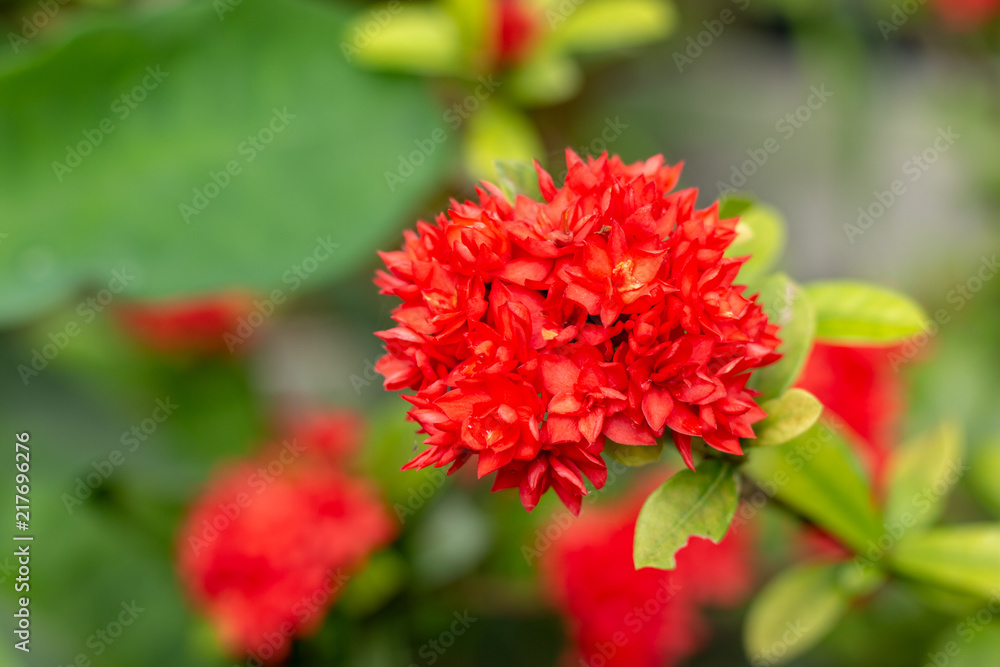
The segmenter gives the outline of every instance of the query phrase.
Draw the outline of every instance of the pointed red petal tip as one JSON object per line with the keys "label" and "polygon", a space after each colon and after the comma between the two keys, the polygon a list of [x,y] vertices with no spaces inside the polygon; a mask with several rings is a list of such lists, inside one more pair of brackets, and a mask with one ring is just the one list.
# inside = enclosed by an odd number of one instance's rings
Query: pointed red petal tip
{"label": "pointed red petal tip", "polygon": [[599,488],[608,473],[599,453],[605,438],[627,445],[651,445],[670,432],[688,468],[694,468],[691,439],[698,436],[720,451],[740,454],[739,438],[749,436],[760,411],[745,381],[751,372],[778,359],[776,330],[755,298],[746,298],[735,281],[741,263],[724,255],[734,238],[732,225],[719,224],[716,206],[698,210],[695,189],[675,191],[681,165],[666,165],[661,155],[629,165],[614,155],[582,156],[567,148],[565,182],[558,188],[549,173],[534,161],[542,202],[518,196],[512,204],[489,182],[476,190],[478,201],[452,202],[450,211],[406,234],[402,251],[381,254],[389,269],[378,276],[379,288],[401,301],[392,316],[397,326],[379,334],[387,351],[376,367],[385,374],[387,389],[415,389],[409,418],[418,424],[428,447],[409,467],[459,465],[475,454],[480,477],[496,472],[495,490],[518,487],[524,507],[531,510],[550,487],[571,510],[578,511],[585,491],[584,476]]}

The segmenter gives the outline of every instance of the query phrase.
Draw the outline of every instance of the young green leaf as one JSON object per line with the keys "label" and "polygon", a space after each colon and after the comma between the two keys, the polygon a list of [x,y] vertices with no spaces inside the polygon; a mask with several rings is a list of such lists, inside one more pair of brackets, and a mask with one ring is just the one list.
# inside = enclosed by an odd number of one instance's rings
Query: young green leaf
{"label": "young green leaf", "polygon": [[653,445],[630,446],[608,441],[604,450],[604,454],[609,456],[616,461],[630,467],[634,467],[646,465],[657,461],[660,457],[664,448],[663,442],[658,442]]}
{"label": "young green leaf", "polygon": [[[356,62],[375,69],[410,73],[440,75],[454,75],[462,72],[464,65],[462,49],[462,37],[458,24],[448,12],[435,5],[398,7],[392,15],[392,19],[381,26],[378,31],[372,31],[368,26],[372,19],[370,11],[361,12],[345,32],[345,43],[361,43],[351,55]],[[359,34],[363,36],[364,41],[360,42]]]}
{"label": "young green leaf", "polygon": [[815,309],[817,321],[816,338],[847,344],[889,344],[901,341],[910,336],[922,331],[927,318],[921,307],[907,297],[887,288],[850,281],[831,281],[808,284],[805,289]]}
{"label": "young green leaf", "polygon": [[520,194],[538,201],[542,199],[538,181],[538,175],[534,168],[533,164],[527,162],[514,160],[495,160],[494,167],[498,176],[498,185],[512,204],[515,200],[516,195]]}
{"label": "young green leaf", "polygon": [[[736,227],[737,237],[727,250],[725,255],[732,257],[751,256],[741,268],[738,279],[741,284],[752,283],[771,269],[783,252],[786,239],[785,224],[781,215],[776,209],[760,204],[752,204],[740,213],[740,220]],[[738,206],[726,206],[727,211],[739,207]],[[737,200],[739,204],[746,200]]]}
{"label": "young green leaf", "polygon": [[643,44],[664,38],[674,30],[678,17],[675,8],[668,0],[590,0],[572,5],[569,10],[552,9],[548,20],[552,30],[543,46],[545,50],[575,52],[590,52],[617,49]]}
{"label": "young green leaf", "polygon": [[686,469],[674,475],[648,497],[640,511],[635,531],[634,560],[636,568],[652,567],[669,570],[676,567],[675,553],[686,545],[691,536],[705,537],[717,543],[724,537],[737,509],[739,497],[738,479],[731,464],[710,458],[700,463],[696,472]]}
{"label": "young green leaf", "polygon": [[759,446],[770,446],[779,445],[799,436],[811,427],[819,418],[824,408],[817,398],[807,391],[799,388],[791,388],[780,397],[766,402],[761,406],[768,416],[754,427],[757,438],[751,442]]}
{"label": "young green leaf", "polygon": [[498,176],[494,166],[497,160],[509,160],[529,162],[536,156],[542,154],[541,141],[533,124],[520,110],[496,100],[492,99],[482,103],[478,111],[466,121],[466,131],[463,148],[466,167],[473,178],[495,182]]}
{"label": "young green leaf", "polygon": [[515,68],[509,73],[504,83],[507,93],[521,105],[530,106],[543,106],[556,104],[567,100],[575,95],[581,88],[583,79],[582,71],[573,58],[561,53],[551,53],[537,56]]}
{"label": "young green leaf", "polygon": [[777,665],[791,660],[809,650],[830,632],[846,611],[851,597],[840,583],[840,570],[846,566],[839,564],[801,565],[785,571],[772,580],[756,597],[750,607],[744,629],[744,646],[751,664]]}
{"label": "young green leaf", "polygon": [[718,215],[720,219],[727,219],[740,216],[756,204],[756,198],[750,193],[732,191],[720,198]]}
{"label": "young green leaf", "polygon": [[778,447],[756,447],[748,452],[749,462],[741,469],[767,493],[836,536],[859,553],[867,547],[868,540],[877,540],[882,530],[870,488],[860,465],[850,447],[831,424],[822,418],[802,435]]}
{"label": "young green leaf", "polygon": [[889,491],[885,512],[885,524],[899,524],[909,527],[932,525],[940,516],[949,492],[963,474],[963,444],[959,426],[951,423],[943,423],[932,431],[896,451],[891,467]]}
{"label": "young green leaf", "polygon": [[1000,588],[1000,524],[969,524],[937,528],[904,536],[890,555],[890,566],[901,574],[923,581],[984,597],[994,596]]}
{"label": "young green leaf", "polygon": [[812,347],[816,326],[814,310],[804,291],[785,274],[777,273],[765,280],[760,290],[760,300],[771,321],[780,325],[779,335],[783,342],[778,350],[783,355],[780,360],[753,373],[749,386],[763,393],[759,400],[766,401],[782,395],[797,379]]}

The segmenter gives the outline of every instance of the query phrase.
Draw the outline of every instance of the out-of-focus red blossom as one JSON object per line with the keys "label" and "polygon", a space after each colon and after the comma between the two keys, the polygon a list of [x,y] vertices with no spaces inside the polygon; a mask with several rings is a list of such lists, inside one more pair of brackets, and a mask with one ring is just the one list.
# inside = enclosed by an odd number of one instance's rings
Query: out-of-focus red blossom
{"label": "out-of-focus red blossom", "polygon": [[501,65],[517,63],[526,56],[537,39],[541,26],[540,21],[541,17],[537,10],[525,0],[494,0],[494,34],[496,61]]}
{"label": "out-of-focus red blossom", "polygon": [[496,472],[494,490],[518,487],[523,505],[530,511],[550,487],[577,513],[587,478],[599,489],[607,479],[602,453],[606,437],[625,445],[651,445],[668,433],[690,467],[692,436],[723,452],[741,454],[739,439],[755,437],[751,426],[765,415],[745,385],[751,371],[778,359],[776,329],[757,302],[733,282],[745,258],[727,258],[723,253],[735,237],[736,219],[719,220],[717,204],[696,210],[696,190],[673,191],[681,166],[664,166],[662,156],[626,166],[617,156],[582,159],[567,150],[568,175],[562,188],[536,163],[543,202],[520,196],[512,203],[491,183],[477,190],[479,203],[453,201],[450,210],[406,233],[402,251],[380,253],[388,271],[379,271],[375,281],[382,291],[403,301],[391,314],[398,326],[378,333],[388,352],[376,365],[390,391],[414,389],[410,418],[419,424],[429,446],[405,468],[451,465],[453,471],[475,456],[480,477]]}
{"label": "out-of-focus red blossom", "polygon": [[335,462],[355,444],[348,444],[344,434],[332,431],[334,424],[348,424],[347,416],[337,413],[328,418],[315,417],[294,431],[284,445],[267,446],[255,460],[243,462],[218,473],[194,505],[181,530],[178,546],[178,572],[192,600],[210,618],[226,648],[235,655],[248,655],[271,665],[286,658],[293,637],[307,635],[317,628],[348,577],[363,564],[370,553],[393,538],[397,527],[371,483],[343,471]]}
{"label": "out-of-focus red blossom", "polygon": [[320,458],[327,462],[336,463],[347,462],[363,441],[366,428],[363,416],[351,410],[316,411],[298,415],[287,426],[288,437],[306,449],[310,457]]}
{"label": "out-of-focus red blossom", "polygon": [[935,11],[953,27],[962,30],[968,30],[976,28],[1000,14],[1000,0],[935,0],[934,5]]}
{"label": "out-of-focus red blossom", "polygon": [[225,334],[234,332],[239,323],[239,318],[246,315],[253,307],[251,295],[240,293],[228,293],[188,299],[168,300],[157,302],[131,303],[114,309],[115,317],[127,332],[146,346],[158,352],[169,353],[185,352],[214,353],[226,350]]}
{"label": "out-of-focus red blossom", "polygon": [[901,377],[893,368],[893,355],[899,355],[899,347],[871,347],[843,346],[816,342],[796,385],[815,395],[827,409],[849,427],[849,438],[871,474],[876,488],[881,486],[888,462],[898,438],[898,428],[902,414],[904,389]]}
{"label": "out-of-focus red blossom", "polygon": [[634,525],[646,493],[640,493],[618,506],[600,507],[573,522],[554,542],[542,558],[542,579],[555,602],[566,618],[576,647],[565,659],[567,667],[583,664],[613,667],[662,667],[676,664],[698,650],[708,638],[708,626],[700,613],[703,606],[732,607],[742,603],[753,585],[750,541],[746,526],[729,534],[718,544],[695,536],[677,555],[677,568],[671,572],[649,568],[636,571],[633,564]]}

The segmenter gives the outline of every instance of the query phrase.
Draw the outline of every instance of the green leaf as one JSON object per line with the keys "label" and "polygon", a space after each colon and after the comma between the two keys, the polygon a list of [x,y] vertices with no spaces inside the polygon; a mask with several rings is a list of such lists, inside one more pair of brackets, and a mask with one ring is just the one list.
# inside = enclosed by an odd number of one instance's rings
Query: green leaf
{"label": "green leaf", "polygon": [[967,524],[967,525],[943,527],[904,536],[890,554],[890,566],[899,573],[916,579],[985,597],[994,596],[1000,588],[1000,524]]}
{"label": "green leaf", "polygon": [[483,103],[478,110],[468,120],[464,146],[466,167],[474,179],[494,182],[499,179],[495,167],[496,161],[501,160],[530,162],[543,153],[541,141],[533,124],[522,112],[501,102],[490,100]]}
{"label": "green leaf", "polygon": [[732,210],[742,208],[736,230],[738,235],[726,252],[727,257],[751,256],[741,268],[738,280],[742,283],[751,283],[768,272],[782,255],[786,241],[785,223],[782,216],[776,209],[758,204],[743,207],[747,200],[736,198],[732,204],[720,209],[720,218],[723,210],[727,213]]}
{"label": "green leaf", "polygon": [[744,646],[751,664],[775,665],[790,661],[808,651],[831,631],[847,610],[851,597],[840,582],[843,564],[800,565],[783,572],[770,582],[755,598],[748,611],[744,632]]}
{"label": "green leaf", "polygon": [[[982,625],[966,622],[962,630],[957,633],[953,630],[943,638],[932,653],[935,657],[943,655],[948,659],[947,667],[996,667],[1000,653],[1000,625],[992,622],[996,616],[992,608],[987,608],[991,615],[991,622]],[[978,613],[981,609],[973,610]]]}
{"label": "green leaf", "polygon": [[732,191],[726,194],[719,201],[719,210],[718,214],[720,219],[727,219],[740,216],[754,206],[757,202],[755,197],[749,193]]}
{"label": "green leaf", "polygon": [[[345,56],[351,62],[382,70],[410,73],[438,75],[454,75],[462,72],[465,65],[460,27],[450,13],[435,5],[396,5],[394,10],[388,5],[379,6],[360,12],[344,32]],[[377,12],[388,18],[380,22],[375,17]]]}
{"label": "green leaf", "polygon": [[553,31],[541,48],[556,51],[589,52],[619,49],[660,40],[670,34],[677,24],[678,17],[674,6],[665,0],[589,0],[583,4],[563,3],[547,10],[546,14]]}
{"label": "green leaf", "polygon": [[787,391],[779,398],[768,401],[761,406],[768,416],[754,427],[758,438],[750,442],[759,446],[770,446],[779,445],[799,436],[812,426],[819,418],[823,410],[823,406],[818,399],[806,390],[794,388]]}
{"label": "green leaf", "polygon": [[885,524],[900,524],[908,528],[933,524],[941,516],[947,496],[954,485],[963,475],[963,441],[958,424],[943,423],[932,431],[896,451],[891,465],[889,490],[885,513]]}
{"label": "green leaf", "polygon": [[583,76],[582,72],[574,60],[561,54],[542,54],[529,60],[513,70],[508,74],[504,83],[510,96],[519,103],[526,106],[542,106],[556,104],[567,100],[576,95],[582,86]]}
{"label": "green leaf", "polygon": [[[174,3],[143,20],[130,13],[108,21],[114,25],[86,32],[56,50],[47,50],[0,77],[0,153],[19,157],[0,161],[0,220],[8,237],[0,243],[0,322],[31,318],[88,285],[107,287],[115,270],[134,274],[123,294],[151,298],[244,288],[266,293],[279,288],[290,298],[288,273],[308,258],[318,266],[300,285],[313,290],[369,265],[378,244],[396,244],[394,233],[437,184],[459,142],[436,142],[431,135],[444,132],[441,113],[421,82],[370,74],[347,63],[340,45],[346,18],[337,5],[289,0],[244,3],[220,20],[211,3]],[[52,162],[67,163],[67,147],[98,142],[59,183]],[[180,204],[195,209],[186,225]],[[120,99],[137,90],[133,108]],[[231,163],[240,169],[235,176],[226,171]]]}
{"label": "green leaf", "polygon": [[817,321],[816,338],[847,344],[890,344],[899,342],[923,330],[927,317],[919,305],[907,297],[887,288],[849,281],[831,281],[808,284],[805,289],[815,309]]}
{"label": "green leaf", "polygon": [[513,160],[498,160],[493,164],[498,176],[498,184],[510,202],[514,203],[516,196],[519,194],[540,202],[542,198],[538,181],[538,175],[532,163]]}
{"label": "green leaf", "polygon": [[753,448],[748,452],[749,462],[741,469],[768,494],[839,538],[858,553],[867,548],[868,540],[877,540],[882,530],[869,486],[861,467],[847,442],[825,419],[821,419],[802,435],[778,447]]}
{"label": "green leaf", "polygon": [[636,568],[653,567],[668,570],[676,568],[675,553],[686,545],[691,536],[705,537],[717,543],[724,537],[737,509],[739,497],[738,479],[731,464],[714,459],[702,461],[696,472],[686,469],[674,475],[647,498],[640,512],[635,530],[634,559]]}
{"label": "green leaf", "polygon": [[812,347],[816,326],[815,314],[809,299],[803,290],[785,274],[779,273],[767,278],[760,290],[760,302],[771,321],[780,325],[779,333],[782,343],[778,350],[783,356],[778,362],[754,372],[748,385],[763,393],[759,400],[766,401],[782,395],[797,379]]}
{"label": "green leaf", "polygon": [[658,461],[664,448],[663,442],[658,442],[654,445],[630,446],[608,441],[603,452],[616,461],[630,467],[637,467]]}
{"label": "green leaf", "polygon": [[978,448],[973,457],[969,479],[969,486],[975,495],[995,516],[1000,517],[1000,484],[996,484],[1000,476],[1000,439],[995,439]]}
{"label": "green leaf", "polygon": [[476,58],[481,59],[491,56],[490,51],[493,47],[487,41],[493,33],[493,23],[496,15],[493,0],[442,0],[440,4],[453,18],[459,28],[462,48],[466,62],[470,63],[476,70],[489,66],[488,62],[476,62]]}

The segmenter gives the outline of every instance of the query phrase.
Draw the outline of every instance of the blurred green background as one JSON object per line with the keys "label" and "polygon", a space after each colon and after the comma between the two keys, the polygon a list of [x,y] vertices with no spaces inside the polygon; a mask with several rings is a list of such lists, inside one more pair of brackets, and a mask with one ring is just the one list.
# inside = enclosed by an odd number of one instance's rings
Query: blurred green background
{"label": "blurred green background", "polygon": [[[607,39],[594,53],[576,43],[571,62],[557,57],[502,81],[497,94],[456,118],[491,66],[468,56],[482,46],[454,39],[463,59],[455,61],[446,29],[431,19],[369,58],[349,58],[353,27],[366,24],[374,5],[326,0],[90,1],[3,1],[0,10],[0,432],[32,435],[33,651],[28,661],[0,642],[0,665],[68,665],[83,652],[97,665],[232,665],[179,589],[173,562],[175,532],[187,507],[218,464],[251,454],[290,404],[355,407],[372,422],[363,464],[391,501],[405,501],[425,473],[399,473],[416,441],[397,397],[385,393],[371,368],[381,349],[372,331],[389,327],[389,304],[371,283],[378,250],[398,247],[401,231],[445,208],[449,197],[467,198],[493,158],[537,157],[560,180],[564,149],[613,152],[633,161],[658,153],[686,164],[682,185],[698,187],[705,206],[728,185],[751,193],[783,212],[790,230],[783,268],[800,280],[851,276],[913,293],[931,314],[943,308],[950,319],[902,371],[909,387],[906,432],[917,432],[950,415],[964,423],[975,471],[948,505],[949,518],[965,520],[1000,511],[1000,381],[1000,281],[986,280],[967,296],[958,291],[994,256],[1000,231],[1000,25],[992,18],[957,26],[939,6],[883,0],[675,0],[646,32],[588,28]],[[438,661],[440,665],[554,665],[566,642],[560,618],[546,602],[520,549],[555,506],[552,498],[528,516],[512,494],[448,482],[408,521],[399,540],[355,579],[314,637],[296,643],[289,665],[409,666],[423,643],[447,626],[453,610],[468,607],[484,619]],[[899,591],[874,598],[796,665],[918,665],[955,623]],[[217,354],[160,354],[141,345],[112,314],[127,303],[237,291],[252,293],[261,324]],[[70,511],[62,498],[167,397],[180,405],[84,502]],[[690,665],[746,665],[739,642],[742,611],[713,615],[714,640]],[[98,657],[87,638],[133,599],[147,611]],[[7,625],[14,602],[11,548],[0,551],[0,595]],[[761,559],[766,573],[782,561],[780,542]]]}

